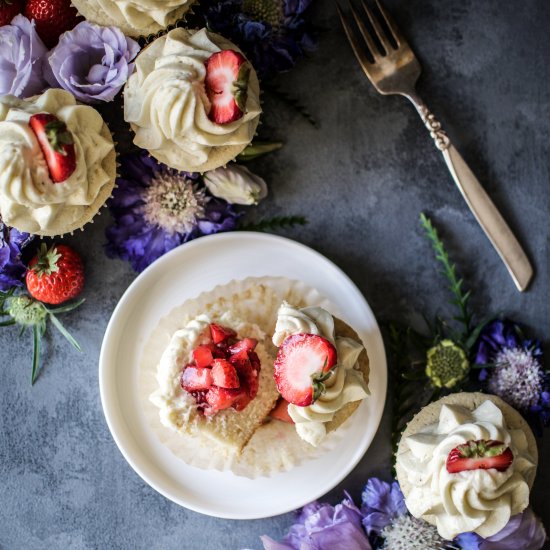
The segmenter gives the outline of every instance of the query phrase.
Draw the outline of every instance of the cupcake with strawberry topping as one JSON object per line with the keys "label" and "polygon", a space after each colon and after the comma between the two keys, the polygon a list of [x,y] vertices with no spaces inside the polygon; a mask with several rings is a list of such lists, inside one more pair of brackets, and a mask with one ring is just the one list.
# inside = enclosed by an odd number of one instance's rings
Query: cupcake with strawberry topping
{"label": "cupcake with strawberry topping", "polygon": [[239,49],[229,41],[204,29],[198,31],[176,28],[148,45],[136,59],[136,69],[126,83],[124,93],[124,116],[135,132],[134,143],[168,166],[186,172],[203,172],[217,168],[234,159],[253,139],[260,117],[259,84],[255,71]]}
{"label": "cupcake with strawberry topping", "polygon": [[315,447],[321,443],[329,432],[336,430],[358,407],[369,394],[368,387],[369,361],[366,351],[355,331],[321,307],[296,308],[284,301],[278,311],[273,344],[279,348],[274,367],[274,377],[281,399],[272,413],[273,418],[290,421],[295,424],[296,431],[300,438]]}
{"label": "cupcake with strawberry topping", "polygon": [[423,519],[436,526],[442,538],[450,540],[463,533],[474,532],[484,538],[493,536],[504,528],[512,516],[521,513],[529,505],[529,495],[535,476],[538,456],[535,438],[527,423],[518,412],[498,397],[479,393],[455,393],[427,406],[411,420],[404,431],[397,451],[396,464],[397,477],[405,498],[406,505],[413,516]]}
{"label": "cupcake with strawberry topping", "polygon": [[72,94],[63,90],[51,89],[38,96],[23,100],[9,95],[0,97],[0,215],[5,223],[21,231],[44,236],[54,236],[74,231],[90,221],[109,197],[114,186],[116,174],[116,155],[111,133],[99,113],[91,107],[77,104]]}

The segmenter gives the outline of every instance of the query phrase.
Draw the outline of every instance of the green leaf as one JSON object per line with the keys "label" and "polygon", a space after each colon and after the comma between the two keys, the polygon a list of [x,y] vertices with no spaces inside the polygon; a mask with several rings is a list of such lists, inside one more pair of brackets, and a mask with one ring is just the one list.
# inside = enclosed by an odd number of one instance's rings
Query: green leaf
{"label": "green leaf", "polygon": [[41,336],[42,336],[39,325],[33,325],[33,359],[32,368],[31,385],[35,385],[34,384],[38,376],[40,363],[41,341]]}
{"label": "green leaf", "polygon": [[237,230],[266,232],[289,227],[293,227],[297,225],[305,225],[309,222],[304,216],[277,216],[272,218],[262,220],[256,223],[240,224]]}
{"label": "green leaf", "polygon": [[236,157],[236,161],[241,162],[247,162],[265,155],[274,151],[278,150],[283,147],[283,142],[267,142],[255,141],[250,144]]}
{"label": "green leaf", "polygon": [[10,326],[16,324],[16,321],[13,319],[8,320],[3,322],[0,322],[0,327]]}
{"label": "green leaf", "polygon": [[82,353],[82,348],[74,338],[57,318],[55,315],[50,312],[49,316],[51,320],[54,325],[61,333],[71,344],[76,349]]}
{"label": "green leaf", "polygon": [[319,126],[317,122],[304,105],[296,98],[285,91],[282,91],[279,87],[272,85],[266,85],[265,82],[263,87],[264,91],[270,93],[304,117],[313,127],[318,128]]}
{"label": "green leaf", "polygon": [[67,305],[52,309],[46,308],[46,312],[47,311],[51,314],[57,314],[69,312],[77,308],[85,302],[85,298],[81,298],[83,299],[77,300],[77,301]]}

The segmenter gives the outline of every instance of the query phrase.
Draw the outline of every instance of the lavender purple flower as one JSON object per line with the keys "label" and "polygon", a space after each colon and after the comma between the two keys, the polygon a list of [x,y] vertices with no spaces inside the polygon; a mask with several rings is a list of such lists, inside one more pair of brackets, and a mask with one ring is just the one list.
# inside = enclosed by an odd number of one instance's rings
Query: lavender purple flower
{"label": "lavender purple flower", "polygon": [[134,68],[132,61],[138,53],[140,48],[137,42],[127,37],[117,27],[103,27],[84,21],[61,36],[58,44],[48,56],[52,74],[48,76],[53,86],[60,86],[69,91],[82,102],[94,103],[111,101],[124,85]]}
{"label": "lavender purple flower", "polygon": [[0,291],[7,291],[14,287],[22,287],[26,268],[21,259],[21,253],[23,248],[31,241],[33,237],[27,233],[20,233],[17,229],[8,227],[0,221]]}
{"label": "lavender purple flower", "polygon": [[47,49],[35,30],[35,24],[22,15],[16,15],[10,25],[6,25],[0,28],[0,95],[10,94],[23,98],[40,93],[47,85],[43,75],[43,67],[46,63]]}
{"label": "lavender purple flower", "polygon": [[121,158],[121,175],[117,180],[117,187],[109,204],[115,222],[105,231],[108,241],[106,248],[107,255],[113,258],[117,257],[129,261],[136,271],[141,271],[166,252],[184,243],[201,236],[235,229],[238,215],[226,201],[214,198],[208,193],[198,175],[179,172],[159,163],[144,151]]}

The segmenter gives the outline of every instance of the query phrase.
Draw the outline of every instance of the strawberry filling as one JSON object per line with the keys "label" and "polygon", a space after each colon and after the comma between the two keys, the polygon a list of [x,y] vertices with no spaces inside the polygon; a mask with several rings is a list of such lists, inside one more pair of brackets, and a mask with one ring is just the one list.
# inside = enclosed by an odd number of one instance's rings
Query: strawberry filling
{"label": "strawberry filling", "polygon": [[192,361],[184,367],[180,377],[180,384],[182,388],[193,396],[199,409],[206,415],[210,416],[221,410],[232,408],[237,411],[243,410],[257,394],[259,383],[259,374],[261,367],[259,357],[254,351],[258,341],[251,338],[237,339],[235,330],[211,322],[209,326],[210,332],[210,342],[203,342],[192,351]]}

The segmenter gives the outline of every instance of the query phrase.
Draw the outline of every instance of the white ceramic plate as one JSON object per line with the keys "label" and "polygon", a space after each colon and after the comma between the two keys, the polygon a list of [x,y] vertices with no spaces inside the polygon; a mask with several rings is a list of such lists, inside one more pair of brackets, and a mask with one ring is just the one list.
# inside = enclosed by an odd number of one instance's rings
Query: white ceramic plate
{"label": "white ceramic plate", "polygon": [[[386,396],[387,378],[385,353],[380,332],[372,311],[356,286],[340,269],[323,256],[308,247],[284,238],[261,233],[233,232],[204,237],[181,246],[162,257],[137,277],[124,294],[113,313],[105,334],[100,355],[99,376],[102,405],[108,425],[116,443],[129,464],[150,486],[175,503],[198,512],[222,518],[251,519],[273,516],[298,508],[330,491],[354,468],[369,447],[380,422]],[[289,471],[266,478],[248,479],[229,472],[202,470],[189,466],[170,452],[159,440],[148,425],[140,405],[138,395],[139,366],[143,345],[162,317],[186,300],[231,280],[262,276],[282,276],[300,280],[314,288],[345,313],[343,318],[358,332],[367,347],[371,366],[369,386],[371,393],[350,419],[349,435],[345,444]]]}

